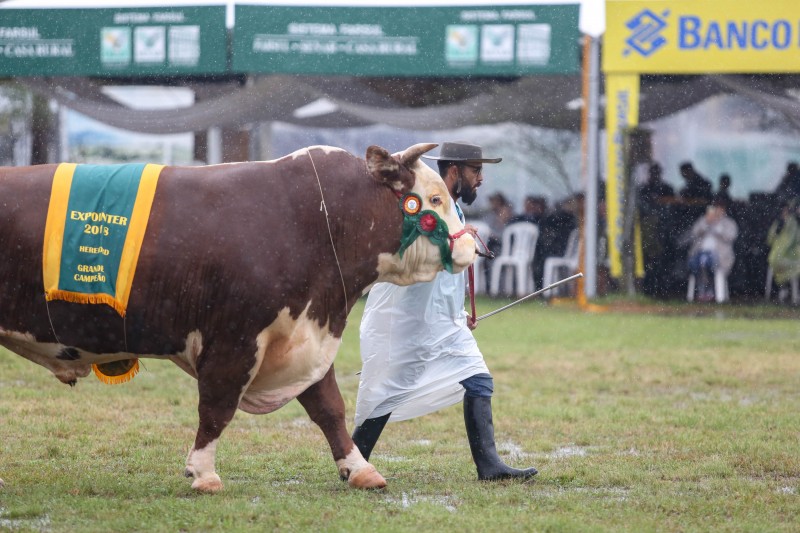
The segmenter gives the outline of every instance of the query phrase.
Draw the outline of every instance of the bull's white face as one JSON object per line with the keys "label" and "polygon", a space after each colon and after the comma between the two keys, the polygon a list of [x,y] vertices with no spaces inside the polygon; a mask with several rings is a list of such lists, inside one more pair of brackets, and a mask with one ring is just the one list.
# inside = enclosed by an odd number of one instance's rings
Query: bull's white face
{"label": "bull's white face", "polygon": [[[391,282],[400,285],[408,285],[418,282],[430,281],[444,268],[440,248],[426,237],[421,235],[404,251],[402,259],[398,253],[381,255],[379,259],[379,281]],[[415,173],[415,182],[411,191],[422,199],[421,211],[433,210],[447,226],[448,233],[452,236],[459,234],[465,227],[459,218],[450,195],[441,176],[417,157],[408,167]],[[460,273],[476,259],[476,245],[472,235],[465,233],[452,241],[452,273]],[[412,147],[403,152],[395,155],[402,158],[402,154],[416,148]]]}

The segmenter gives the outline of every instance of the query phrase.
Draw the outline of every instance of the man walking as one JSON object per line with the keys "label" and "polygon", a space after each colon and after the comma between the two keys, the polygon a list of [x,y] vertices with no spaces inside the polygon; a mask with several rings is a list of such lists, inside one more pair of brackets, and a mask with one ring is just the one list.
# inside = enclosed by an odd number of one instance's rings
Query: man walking
{"label": "man walking", "polygon": [[[378,283],[370,290],[360,329],[362,369],[356,408],[356,428],[352,437],[364,457],[368,459],[386,423],[410,419],[433,412],[463,400],[466,432],[479,480],[490,480],[531,477],[538,473],[535,468],[517,469],[507,466],[498,455],[495,446],[491,403],[493,380],[471,330],[478,326],[465,311],[465,273],[456,275],[443,271],[433,281],[402,287],[388,283]],[[463,222],[463,215],[457,201],[472,204],[483,181],[483,165],[499,163],[502,158],[484,158],[480,146],[463,142],[442,143],[440,157],[422,156],[437,161],[440,173],[450,193],[453,204]]]}

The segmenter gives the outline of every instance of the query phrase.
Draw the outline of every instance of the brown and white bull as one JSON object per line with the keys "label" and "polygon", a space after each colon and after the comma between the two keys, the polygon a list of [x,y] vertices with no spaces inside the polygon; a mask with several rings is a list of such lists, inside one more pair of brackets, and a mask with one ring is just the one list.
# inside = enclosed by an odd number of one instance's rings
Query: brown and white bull
{"label": "brown and white bull", "polygon": [[[422,208],[434,210],[455,235],[463,229],[441,177],[418,159],[436,144],[419,144],[393,155],[378,146],[369,147],[364,160],[337,148],[314,146],[273,161],[226,164],[201,167],[165,167],[161,173],[124,320],[109,306],[44,300],[42,272],[43,238],[55,165],[0,169],[0,345],[50,370],[61,382],[72,385],[90,373],[91,364],[141,357],[169,359],[198,380],[199,428],[186,462],[186,475],[195,477],[191,487],[211,493],[223,487],[215,468],[215,454],[219,438],[238,408],[250,413],[271,413],[296,397],[328,440],[340,475],[352,486],[362,488],[384,487],[385,480],[361,455],[349,435],[333,365],[350,308],[372,283],[383,280],[403,285],[430,280],[442,269],[440,248],[421,236],[399,257],[402,217],[397,194],[413,191],[422,198]],[[468,233],[452,241],[453,272],[464,270],[475,259],[475,243]]]}

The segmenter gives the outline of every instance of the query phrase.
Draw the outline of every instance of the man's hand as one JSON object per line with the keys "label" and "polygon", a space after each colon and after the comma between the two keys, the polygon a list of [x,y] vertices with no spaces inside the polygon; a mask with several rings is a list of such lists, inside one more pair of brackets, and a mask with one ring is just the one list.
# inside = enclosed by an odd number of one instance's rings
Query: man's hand
{"label": "man's hand", "polygon": [[477,319],[472,317],[473,316],[467,316],[467,324],[470,330],[474,330],[478,327],[478,323]]}

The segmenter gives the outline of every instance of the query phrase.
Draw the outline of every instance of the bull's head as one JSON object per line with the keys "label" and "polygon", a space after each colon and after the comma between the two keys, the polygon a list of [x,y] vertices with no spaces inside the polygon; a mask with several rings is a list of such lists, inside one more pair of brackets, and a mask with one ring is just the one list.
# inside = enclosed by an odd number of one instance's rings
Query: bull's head
{"label": "bull's head", "polygon": [[460,273],[476,259],[476,245],[472,236],[465,232],[444,182],[438,174],[420,160],[421,155],[435,148],[437,144],[418,144],[392,155],[378,146],[369,146],[366,156],[368,169],[375,179],[391,188],[398,197],[397,209],[403,212],[404,220],[401,245],[394,254],[381,254],[378,267],[379,276],[378,281],[386,281],[401,285],[432,280],[438,271],[445,269],[454,273]]}

